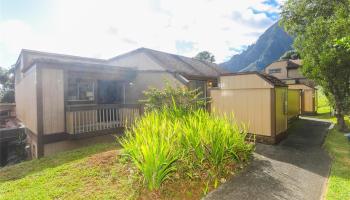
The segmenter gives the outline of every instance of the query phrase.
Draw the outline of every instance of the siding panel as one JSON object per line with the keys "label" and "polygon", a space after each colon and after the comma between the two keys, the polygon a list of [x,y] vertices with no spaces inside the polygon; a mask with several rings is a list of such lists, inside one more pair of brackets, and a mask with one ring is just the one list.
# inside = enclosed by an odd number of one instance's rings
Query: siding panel
{"label": "siding panel", "polygon": [[267,82],[257,75],[255,74],[248,74],[244,75],[239,75],[225,76],[221,76],[220,79],[220,88],[223,89],[232,89],[259,88],[272,88],[272,86]]}
{"label": "siding panel", "polygon": [[288,119],[290,119],[299,115],[300,113],[301,105],[300,107],[301,97],[301,90],[295,89],[288,89]]}
{"label": "siding panel", "polygon": [[275,108],[276,114],[276,135],[277,135],[286,131],[287,129],[287,125],[288,121],[287,114],[288,110],[287,103],[287,88],[275,88],[275,97],[276,99],[275,103],[276,109]]}
{"label": "siding panel", "polygon": [[43,69],[42,74],[42,80],[43,92],[42,90],[43,98],[43,116],[44,134],[56,133],[60,132],[64,132],[65,128],[64,119],[64,97],[63,70],[57,69]]}
{"label": "siding panel", "polygon": [[25,126],[27,128],[32,132],[37,135],[37,101],[36,97],[37,93],[36,88],[36,68],[34,65],[33,68],[25,73],[22,78],[20,82],[16,82],[15,91],[16,109],[16,113],[17,117]]}
{"label": "siding panel", "polygon": [[271,107],[271,89],[260,89],[238,90],[223,90],[211,89],[210,94],[212,99],[211,104],[211,110],[215,113],[221,115],[228,115],[232,113],[234,114],[235,121],[239,124],[243,123],[247,126],[248,132],[261,135],[267,136],[271,136],[272,131],[271,122],[272,118]]}

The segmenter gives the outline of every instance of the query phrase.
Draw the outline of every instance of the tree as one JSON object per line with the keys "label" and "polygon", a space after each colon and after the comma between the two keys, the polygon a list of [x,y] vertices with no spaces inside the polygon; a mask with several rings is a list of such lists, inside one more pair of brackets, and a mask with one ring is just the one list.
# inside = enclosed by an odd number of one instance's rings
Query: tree
{"label": "tree", "polygon": [[215,56],[211,53],[207,51],[201,51],[203,52],[199,52],[194,58],[196,58],[196,59],[208,62],[214,63],[215,61]]}
{"label": "tree", "polygon": [[340,48],[345,48],[343,49],[349,52],[350,52],[350,36],[346,36],[348,37],[344,37],[340,39],[335,40],[335,47]]}
{"label": "tree", "polygon": [[300,57],[299,53],[295,50],[288,50],[290,51],[286,51],[280,58],[280,60],[296,59],[300,59]]}
{"label": "tree", "polygon": [[0,102],[3,103],[11,103],[15,102],[14,81],[14,67],[8,68],[10,69],[2,68],[0,66]]}
{"label": "tree", "polygon": [[281,24],[284,26],[285,30],[295,37],[294,47],[300,54],[303,59],[302,71],[305,76],[313,80],[323,88],[329,100],[336,111],[337,124],[340,130],[344,131],[348,129],[345,123],[344,116],[349,110],[350,106],[350,55],[346,47],[347,39],[350,35],[350,1],[346,0],[288,0],[282,9],[281,18]]}

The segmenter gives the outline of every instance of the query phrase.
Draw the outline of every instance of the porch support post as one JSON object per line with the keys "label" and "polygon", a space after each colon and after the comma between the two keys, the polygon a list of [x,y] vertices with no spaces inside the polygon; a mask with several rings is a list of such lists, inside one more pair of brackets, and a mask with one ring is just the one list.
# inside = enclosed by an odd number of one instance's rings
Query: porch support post
{"label": "porch support post", "polygon": [[126,93],[125,82],[123,82],[123,104],[127,103],[126,102],[126,97],[125,99]]}

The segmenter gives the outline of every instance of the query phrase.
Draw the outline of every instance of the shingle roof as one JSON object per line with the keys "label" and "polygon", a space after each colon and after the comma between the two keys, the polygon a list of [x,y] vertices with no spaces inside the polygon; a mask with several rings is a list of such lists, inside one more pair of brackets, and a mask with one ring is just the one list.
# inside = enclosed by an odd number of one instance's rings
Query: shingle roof
{"label": "shingle roof", "polygon": [[[64,62],[70,62],[71,64],[76,63],[74,64],[80,63],[86,65],[91,64],[91,65],[95,64],[107,66],[115,66],[113,65],[108,65],[109,61],[123,57],[123,56],[137,52],[142,52],[146,53],[149,57],[161,66],[166,71],[182,74],[186,77],[198,77],[215,78],[226,71],[222,69],[216,64],[203,61],[196,59],[173,54],[163,52],[146,48],[140,48],[125,54],[117,56],[108,60],[91,58],[76,56],[61,54],[43,52],[31,50],[22,50],[21,54],[22,53],[30,53],[40,56],[32,61],[37,61]],[[28,67],[33,63],[31,62],[29,63]]]}
{"label": "shingle roof", "polygon": [[145,48],[140,48],[131,52],[109,59],[111,60],[118,59],[127,55],[138,52],[143,52],[156,62],[167,71],[180,73],[184,75],[190,76],[194,76],[201,77],[199,76],[208,77],[217,77],[221,74],[225,73],[226,71],[222,69],[216,64],[203,61],[193,58],[172,54],[151,49]]}
{"label": "shingle roof", "polygon": [[302,60],[301,59],[297,59],[293,60],[294,59],[290,59],[286,60],[282,60],[276,61],[267,66],[268,67],[274,66],[279,67],[285,67],[289,69],[295,68],[299,68],[301,66],[302,62]]}
{"label": "shingle roof", "polygon": [[258,75],[274,85],[275,86],[287,86],[284,82],[277,78],[271,75],[264,73],[258,73]]}
{"label": "shingle roof", "polygon": [[287,86],[284,82],[277,78],[273,76],[268,74],[255,71],[250,71],[252,72],[244,72],[230,73],[226,73],[221,75],[223,76],[240,75],[252,74],[256,74],[257,75],[274,86],[276,86],[287,87]]}

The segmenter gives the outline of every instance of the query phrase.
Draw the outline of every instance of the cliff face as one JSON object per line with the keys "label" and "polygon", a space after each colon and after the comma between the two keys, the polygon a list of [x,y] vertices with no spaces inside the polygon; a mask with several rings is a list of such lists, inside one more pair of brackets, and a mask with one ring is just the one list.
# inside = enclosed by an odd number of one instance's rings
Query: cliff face
{"label": "cliff face", "polygon": [[228,61],[220,64],[224,69],[231,72],[248,71],[260,71],[264,69],[268,65],[274,61],[279,59],[285,52],[292,49],[293,38],[286,33],[276,22],[262,34],[258,39],[255,44],[250,45],[246,50],[239,54],[235,55]]}

